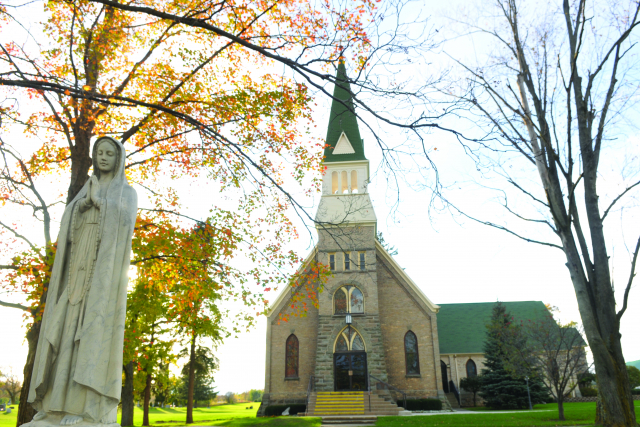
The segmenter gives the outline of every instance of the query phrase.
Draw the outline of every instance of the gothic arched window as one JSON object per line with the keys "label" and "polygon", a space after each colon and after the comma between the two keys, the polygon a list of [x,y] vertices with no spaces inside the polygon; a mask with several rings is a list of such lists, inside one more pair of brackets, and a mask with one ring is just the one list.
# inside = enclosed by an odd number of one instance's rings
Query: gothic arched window
{"label": "gothic arched window", "polygon": [[287,338],[286,345],[286,351],[285,378],[298,378],[299,343],[297,338],[293,333]]}
{"label": "gothic arched window", "polygon": [[418,349],[417,338],[415,334],[411,331],[408,331],[405,335],[404,340],[405,350],[406,372],[407,375],[416,375],[420,374]]}
{"label": "gothic arched window", "polygon": [[466,367],[467,377],[473,377],[477,376],[477,368],[475,362],[471,359],[469,359],[466,364]]}
{"label": "gothic arched window", "polygon": [[362,337],[358,331],[354,328],[345,327],[339,334],[336,339],[335,343],[334,352],[362,351],[366,351],[364,341]]}
{"label": "gothic arched window", "polygon": [[338,289],[334,295],[334,314],[359,313],[364,313],[364,297],[361,291],[356,286],[348,285]]}

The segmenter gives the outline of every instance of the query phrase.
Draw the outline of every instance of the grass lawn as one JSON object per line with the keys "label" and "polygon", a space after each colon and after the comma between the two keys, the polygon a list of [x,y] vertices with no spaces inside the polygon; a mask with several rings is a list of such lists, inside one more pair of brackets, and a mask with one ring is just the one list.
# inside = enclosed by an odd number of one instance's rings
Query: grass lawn
{"label": "grass lawn", "polygon": [[[533,410],[543,410],[543,412],[534,412],[504,413],[495,414],[489,413],[465,414],[439,415],[404,417],[379,417],[376,426],[384,427],[443,426],[451,427],[474,426],[480,427],[485,426],[516,427],[569,426],[588,426],[593,425],[595,417],[595,402],[587,403],[564,403],[566,421],[558,422],[557,404],[535,405]],[[635,401],[636,414],[640,414],[640,401]]]}
{"label": "grass lawn", "polygon": [[[206,422],[213,421],[224,419],[239,418],[255,418],[260,402],[242,403],[213,406],[209,408],[194,408],[193,413],[194,424],[202,424]],[[186,417],[186,408],[150,408],[149,415],[151,425],[164,426],[181,426],[185,425]],[[141,408],[136,407],[134,410],[134,426],[142,426],[143,412]],[[120,413],[118,417],[118,422],[120,422]],[[252,406],[254,409],[245,409]]]}
{"label": "grass lawn", "polygon": [[[322,424],[320,418],[276,417],[256,418],[256,413],[261,403],[243,403],[214,406],[210,408],[194,408],[193,414],[194,420],[194,426],[202,425],[213,426],[230,426],[247,427],[251,426],[280,427],[298,426],[303,427],[318,427]],[[150,425],[158,427],[165,427],[184,426],[186,418],[186,408],[150,408]],[[14,408],[11,414],[0,413],[0,427],[15,427],[16,423],[18,406],[14,404]],[[143,411],[136,407],[134,411],[134,426],[142,426]],[[254,409],[245,409],[252,405]]]}

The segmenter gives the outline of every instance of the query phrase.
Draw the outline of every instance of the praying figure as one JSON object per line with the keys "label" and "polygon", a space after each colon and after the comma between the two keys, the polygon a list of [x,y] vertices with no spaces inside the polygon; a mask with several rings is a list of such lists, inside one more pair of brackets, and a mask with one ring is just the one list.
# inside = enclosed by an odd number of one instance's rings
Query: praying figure
{"label": "praying figure", "polygon": [[125,175],[125,150],[121,143],[110,137],[99,137],[94,145],[92,154],[93,174],[76,196],[67,206],[62,217],[56,252],[38,343],[29,391],[28,400],[38,412],[29,424],[33,427],[56,425],[94,425],[99,424],[116,426],[117,408],[121,393],[124,332],[128,275],[133,231],[136,219],[137,195],[134,189],[128,185]]}

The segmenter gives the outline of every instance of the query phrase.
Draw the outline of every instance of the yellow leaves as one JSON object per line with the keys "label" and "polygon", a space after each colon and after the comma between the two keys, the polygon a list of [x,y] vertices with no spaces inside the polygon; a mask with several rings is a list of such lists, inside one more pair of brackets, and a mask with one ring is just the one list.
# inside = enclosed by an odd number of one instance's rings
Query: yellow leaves
{"label": "yellow leaves", "polygon": [[87,85],[85,85],[82,87],[84,91],[91,91],[92,87],[91,89],[91,86]]}

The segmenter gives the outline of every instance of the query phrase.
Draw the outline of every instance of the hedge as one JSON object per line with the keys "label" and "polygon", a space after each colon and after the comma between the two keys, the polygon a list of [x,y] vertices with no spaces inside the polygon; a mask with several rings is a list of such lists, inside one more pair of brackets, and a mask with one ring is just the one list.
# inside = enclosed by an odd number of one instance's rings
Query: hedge
{"label": "hedge", "polygon": [[632,389],[631,393],[633,394],[631,395],[640,395],[640,389]]}
{"label": "hedge", "polygon": [[[407,399],[405,409],[411,411],[421,411],[438,410],[442,410],[442,401],[438,399]],[[398,399],[397,404],[402,407],[403,404],[403,400]]]}
{"label": "hedge", "polygon": [[583,397],[596,397],[597,395],[597,391],[595,388],[589,387],[583,387],[580,391]]}
{"label": "hedge", "polygon": [[306,411],[306,405],[302,404],[293,404],[291,405],[273,405],[266,407],[264,415],[267,416],[280,416],[289,407],[289,415],[295,415],[299,413],[302,413]]}

